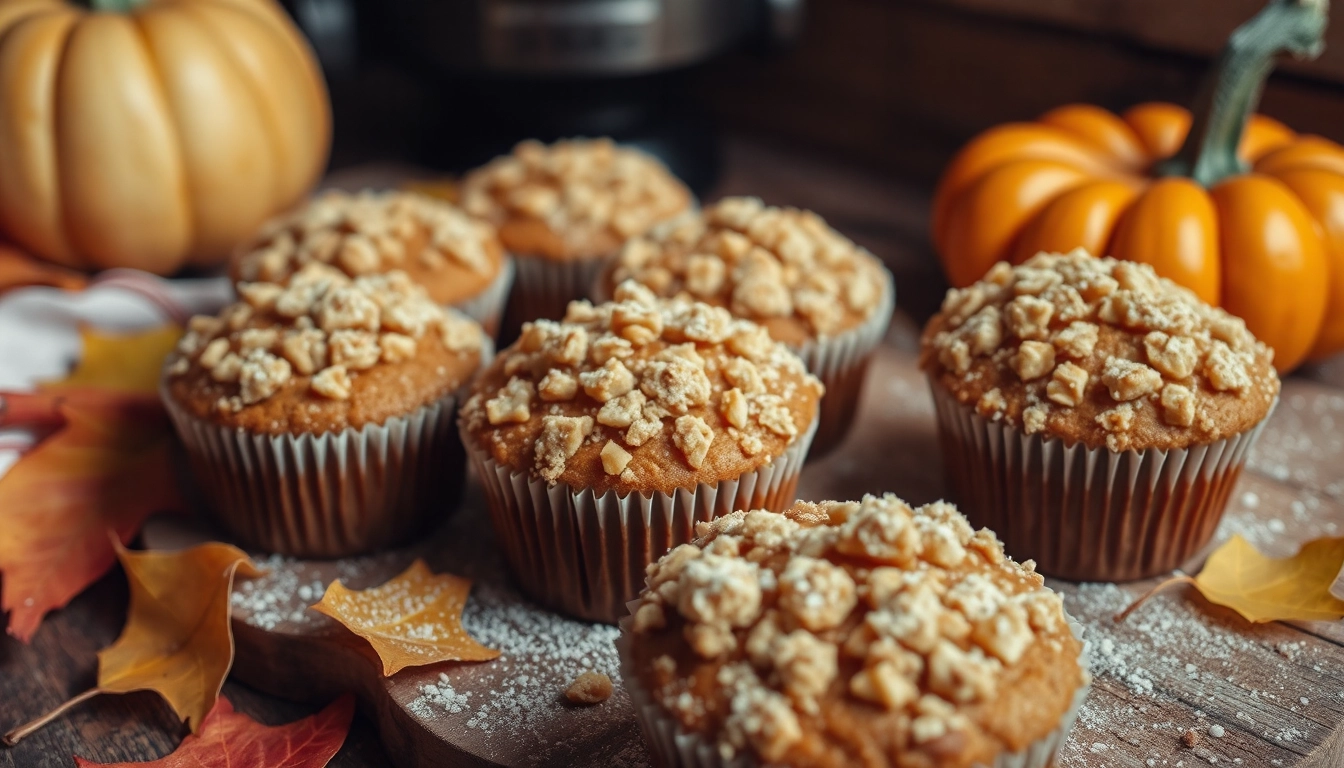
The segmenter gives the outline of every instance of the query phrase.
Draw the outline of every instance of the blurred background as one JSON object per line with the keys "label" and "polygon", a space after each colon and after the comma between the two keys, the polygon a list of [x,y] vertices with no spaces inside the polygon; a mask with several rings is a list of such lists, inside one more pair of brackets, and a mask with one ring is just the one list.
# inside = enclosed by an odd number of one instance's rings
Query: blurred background
{"label": "blurred background", "polygon": [[[1233,29],[1264,6],[1260,0],[654,0],[286,0],[286,5],[316,46],[331,86],[336,128],[333,168],[371,161],[399,160],[453,170],[467,167],[508,148],[514,139],[603,133],[661,150],[703,192],[713,181],[714,149],[725,136],[770,140],[881,170],[929,188],[955,149],[976,133],[996,123],[1032,117],[1061,104],[1079,100],[1118,110],[1151,99],[1190,104],[1201,77]],[[1326,52],[1316,61],[1281,63],[1267,90],[1260,110],[1299,129],[1344,141],[1344,24],[1328,31]]]}
{"label": "blurred background", "polygon": [[[902,305],[919,320],[934,311],[945,284],[927,239],[927,200],[939,172],[962,143],[993,124],[1033,117],[1057,105],[1083,101],[1119,110],[1140,102],[1165,99],[1188,106],[1230,31],[1262,8],[1262,0],[658,0],[286,0],[285,5],[313,41],[330,85],[335,121],[332,171],[378,163],[460,172],[506,150],[520,138],[607,134],[661,155],[703,198],[748,191],[772,202],[810,207],[887,261],[902,284],[931,287],[902,297]],[[1313,62],[1283,61],[1269,83],[1260,110],[1304,132],[1344,141],[1344,24],[1328,31],[1326,53]]]}

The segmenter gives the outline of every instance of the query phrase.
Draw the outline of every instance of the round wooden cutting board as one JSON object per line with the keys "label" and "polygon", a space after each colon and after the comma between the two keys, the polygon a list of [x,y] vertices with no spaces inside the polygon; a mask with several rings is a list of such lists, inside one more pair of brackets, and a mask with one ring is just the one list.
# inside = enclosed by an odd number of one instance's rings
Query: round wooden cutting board
{"label": "round wooden cutting board", "polygon": [[[348,689],[356,692],[398,766],[644,766],[650,762],[619,679],[613,642],[617,629],[559,617],[526,600],[513,586],[493,541],[479,489],[472,486],[459,509],[437,535],[410,548],[370,557],[321,562],[258,556],[268,575],[235,585],[233,623],[237,649],[233,678],[284,698],[323,702]],[[1180,588],[1156,598],[1120,625],[1111,617],[1154,584],[1082,585],[1051,581],[1066,597],[1066,609],[1086,626],[1096,683],[1059,762],[1060,766],[1344,766],[1344,628],[1338,623],[1252,625]],[[1218,537],[1239,533],[1271,555],[1292,554],[1305,539],[1344,533],[1344,395],[1324,387],[1296,380],[1285,383],[1283,398],[1234,497]],[[916,505],[944,496],[930,398],[911,355],[883,348],[871,370],[855,430],[836,452],[804,469],[799,498],[856,498],[866,492],[892,491]],[[435,572],[447,571],[475,581],[463,624],[476,639],[503,652],[496,661],[412,668],[386,679],[367,645],[334,622],[310,609],[334,578],[355,589],[379,585],[404,569],[416,556],[424,558]],[[612,698],[596,707],[567,705],[563,693],[575,676],[590,668],[605,673],[618,683]],[[171,549],[211,536],[196,523],[160,518],[145,528],[146,546]],[[1181,743],[1187,729],[1197,734],[1193,748]],[[1209,735],[1213,725],[1222,726],[1222,738]]]}

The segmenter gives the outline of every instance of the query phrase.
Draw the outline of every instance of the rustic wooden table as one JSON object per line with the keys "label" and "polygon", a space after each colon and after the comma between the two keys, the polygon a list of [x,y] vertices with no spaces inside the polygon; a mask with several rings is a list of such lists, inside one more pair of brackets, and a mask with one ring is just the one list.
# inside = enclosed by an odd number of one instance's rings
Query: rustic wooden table
{"label": "rustic wooden table", "polygon": [[[1240,632],[1236,619],[1215,612],[1183,650],[1225,660],[1231,668],[1215,679],[1176,662],[1177,651],[1149,670],[1133,656],[1131,635],[1169,636],[1191,620],[1184,596],[1172,596],[1152,613],[1101,637],[1100,658],[1105,673],[1092,695],[1107,717],[1082,723],[1064,759],[1069,766],[1192,766],[1223,761],[1233,765],[1344,766],[1344,740],[1338,727],[1344,705],[1343,628],[1268,627]],[[927,192],[840,163],[758,143],[734,141],[727,144],[727,171],[719,192],[759,194],[769,201],[810,207],[886,260],[896,275],[901,309],[888,340],[896,349],[912,350],[918,325],[939,304],[944,286],[926,241]],[[127,590],[115,571],[47,620],[29,646],[0,637],[0,727],[8,727],[48,709],[94,683],[96,651],[113,641],[124,620]],[[12,749],[0,749],[0,766],[70,766],[72,754],[104,762],[154,759],[173,750],[184,732],[167,707],[150,693],[96,698]],[[1326,506],[1326,516],[1344,526],[1344,460],[1298,473],[1290,466],[1269,465],[1235,494],[1234,524],[1263,538],[1294,524],[1294,514],[1320,522],[1320,508],[1301,513],[1296,495],[1274,496],[1285,485]],[[1228,715],[1229,727],[1244,722],[1235,739],[1246,747],[1235,752],[1205,747],[1182,751],[1174,746],[1178,720],[1199,711],[1189,724],[1202,726],[1203,717]],[[231,682],[223,690],[239,710],[268,723],[286,722],[314,711],[316,707],[289,703]],[[390,764],[370,723],[359,717],[333,766],[384,766]],[[1124,590],[1100,587],[1069,590],[1086,612],[1103,613],[1126,601]],[[858,467],[832,467],[826,479],[881,491],[887,478]],[[337,174],[332,182],[346,187],[393,182],[403,173],[393,168]],[[1296,712],[1300,708],[1317,728],[1273,729],[1273,711],[1277,707]],[[1344,404],[1344,362],[1303,375],[1340,389]],[[869,387],[910,386],[896,372],[878,366]],[[937,473],[924,473],[916,489],[893,488],[914,498],[936,493]],[[1255,511],[1259,504],[1283,504],[1285,524]],[[1304,381],[1299,390],[1319,399],[1334,397],[1318,383]],[[1292,672],[1288,677],[1268,671],[1274,664]],[[1300,695],[1295,686],[1310,686],[1311,696]],[[1155,685],[1164,695],[1150,696]]]}

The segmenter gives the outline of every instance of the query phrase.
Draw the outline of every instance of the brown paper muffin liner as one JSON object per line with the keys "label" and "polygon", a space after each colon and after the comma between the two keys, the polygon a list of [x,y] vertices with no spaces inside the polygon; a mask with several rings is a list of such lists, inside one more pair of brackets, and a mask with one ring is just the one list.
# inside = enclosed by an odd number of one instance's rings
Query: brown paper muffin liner
{"label": "brown paper muffin liner", "polygon": [[1009,425],[984,419],[931,379],[948,492],[973,525],[994,529],[1012,557],[1035,559],[1040,573],[1076,581],[1129,581],[1169,572],[1192,558],[1210,542],[1252,446],[1269,417],[1246,432],[1209,444],[1180,449],[1115,452],[1026,433]]}
{"label": "brown paper muffin liner", "polygon": [[613,490],[600,494],[563,483],[554,485],[497,463],[464,432],[462,436],[472,466],[483,487],[496,536],[515,577],[528,595],[548,606],[578,618],[615,624],[626,612],[626,604],[644,587],[646,566],[676,546],[694,539],[695,525],[743,509],[784,510],[795,500],[797,481],[815,431],[815,423],[770,464],[731,480],[663,493],[617,495]]}
{"label": "brown paper muffin liner", "polygon": [[481,293],[452,305],[456,309],[482,325],[488,335],[494,338],[500,330],[500,324],[514,279],[515,271],[514,259],[506,255],[502,259],[498,275]]}
{"label": "brown paper muffin liner", "polygon": [[536,319],[558,320],[563,317],[570,301],[588,297],[590,287],[607,262],[607,257],[560,260],[533,255],[515,254],[513,260],[516,266],[516,273],[499,339],[502,346],[517,338],[524,323]]}
{"label": "brown paper muffin liner", "polygon": [[[622,632],[615,642],[619,653],[622,681],[630,697],[645,743],[653,754],[655,763],[663,768],[758,768],[761,764],[751,753],[739,753],[729,757],[723,756],[715,744],[697,732],[686,730],[677,720],[655,701],[635,670],[632,650],[633,636],[629,628],[634,616],[628,614],[619,622]],[[972,768],[1046,768],[1054,765],[1058,754],[1066,741],[1090,689],[1092,679],[1089,670],[1089,645],[1084,639],[1083,649],[1078,661],[1083,670],[1083,683],[1075,693],[1057,728],[1021,751],[999,755],[989,767],[977,762]],[[1076,639],[1083,640],[1083,626],[1066,614],[1066,619]]]}
{"label": "brown paper muffin liner", "polygon": [[257,434],[200,419],[177,404],[164,383],[161,396],[186,451],[188,462],[208,508],[218,523],[244,547],[298,557],[331,558],[360,554],[399,543],[447,516],[458,500],[465,476],[464,452],[453,426],[459,395],[450,395],[407,414],[376,424],[334,432],[277,435]]}
{"label": "brown paper muffin liner", "polygon": [[852,426],[865,377],[874,349],[882,342],[891,320],[895,305],[895,285],[891,274],[883,267],[882,274],[885,282],[881,301],[865,322],[855,328],[832,337],[808,341],[800,345],[788,345],[803,361],[808,371],[819,378],[827,389],[821,403],[818,430],[809,459],[815,459],[825,455],[841,443]]}

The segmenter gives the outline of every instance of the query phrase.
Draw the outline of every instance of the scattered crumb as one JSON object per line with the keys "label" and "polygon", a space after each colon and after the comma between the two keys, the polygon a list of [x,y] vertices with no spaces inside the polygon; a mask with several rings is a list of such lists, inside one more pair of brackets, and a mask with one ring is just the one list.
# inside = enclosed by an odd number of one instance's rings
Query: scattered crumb
{"label": "scattered crumb", "polygon": [[606,675],[598,672],[587,671],[581,674],[574,680],[565,692],[566,699],[574,704],[585,705],[592,705],[600,703],[609,698],[613,690],[612,680]]}
{"label": "scattered crumb", "polygon": [[1209,726],[1208,733],[1211,736],[1215,738],[1222,738],[1225,734],[1225,730],[1220,724],[1213,724]]}
{"label": "scattered crumb", "polygon": [[1193,749],[1198,744],[1200,740],[1198,733],[1193,729],[1188,729],[1181,735],[1181,742],[1184,747]]}

